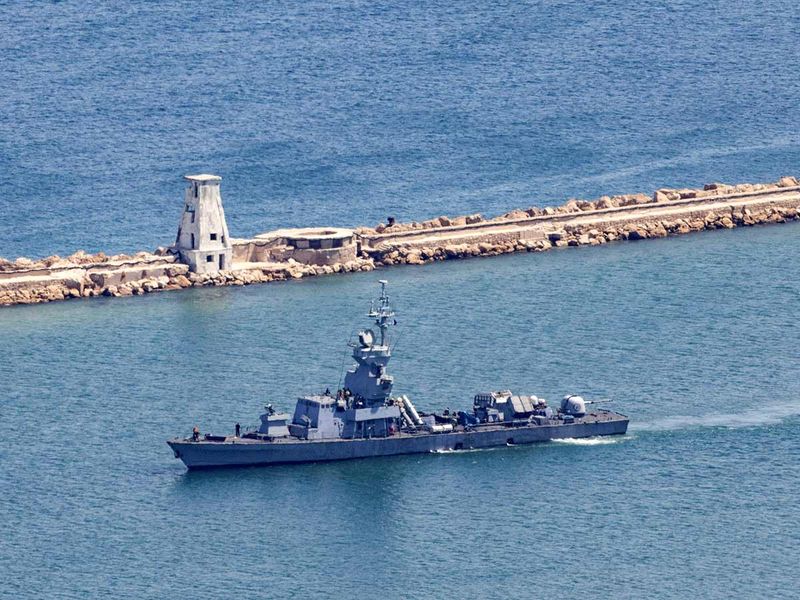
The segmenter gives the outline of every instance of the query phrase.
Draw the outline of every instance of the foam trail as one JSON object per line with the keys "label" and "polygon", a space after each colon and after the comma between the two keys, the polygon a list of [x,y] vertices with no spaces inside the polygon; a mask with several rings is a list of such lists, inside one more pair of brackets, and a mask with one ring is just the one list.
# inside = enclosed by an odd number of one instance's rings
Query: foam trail
{"label": "foam trail", "polygon": [[563,444],[581,446],[589,446],[606,445],[619,443],[625,440],[634,439],[630,436],[613,436],[615,437],[606,436],[604,437],[574,438],[555,439],[551,442]]}
{"label": "foam trail", "polygon": [[732,414],[720,413],[693,416],[687,415],[677,415],[658,419],[649,423],[631,424],[630,430],[651,431],[669,431],[690,428],[711,427],[739,428],[768,426],[778,424],[788,418],[800,415],[800,403],[787,402],[779,404],[772,404]]}
{"label": "foam trail", "polygon": [[488,447],[486,448],[477,448],[451,449],[435,449],[430,451],[430,453],[435,454],[463,454],[475,452],[486,452],[496,450],[500,447]]}

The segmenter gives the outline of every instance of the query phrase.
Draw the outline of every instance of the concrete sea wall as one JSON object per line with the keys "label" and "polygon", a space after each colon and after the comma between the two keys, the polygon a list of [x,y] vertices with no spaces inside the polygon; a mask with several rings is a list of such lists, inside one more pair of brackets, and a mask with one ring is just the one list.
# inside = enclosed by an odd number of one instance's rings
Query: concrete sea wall
{"label": "concrete sea wall", "polygon": [[20,257],[14,261],[0,259],[0,305],[26,304],[102,296],[128,296],[203,286],[240,285],[346,272],[363,271],[400,264],[421,264],[441,260],[495,255],[514,252],[541,252],[546,250],[676,235],[705,230],[787,222],[800,218],[800,183],[794,177],[785,177],[775,184],[710,184],[701,189],[659,189],[651,195],[637,194],[603,197],[595,201],[571,200],[560,206],[517,210],[487,220],[480,215],[441,217],[424,222],[381,224],[373,228],[288,230],[265,233],[251,240],[232,240],[233,259],[228,269],[214,273],[192,273],[174,248],[159,248],[153,253],[109,256],[79,251],[68,257],[53,256],[36,261]]}

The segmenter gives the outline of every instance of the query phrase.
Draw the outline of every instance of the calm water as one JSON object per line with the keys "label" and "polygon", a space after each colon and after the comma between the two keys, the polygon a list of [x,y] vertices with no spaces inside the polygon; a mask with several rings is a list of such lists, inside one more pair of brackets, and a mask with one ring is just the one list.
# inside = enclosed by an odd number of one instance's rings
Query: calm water
{"label": "calm water", "polygon": [[496,214],[514,207],[617,192],[648,191],[664,185],[695,185],[714,180],[771,180],[796,172],[800,159],[795,126],[800,119],[800,83],[792,66],[800,60],[795,2],[778,0],[767,3],[675,1],[661,3],[540,1],[462,2],[260,2],[249,8],[233,2],[103,3],[88,1],[0,4],[0,54],[3,66],[0,99],[0,256],[93,250],[140,250],[173,241],[182,198],[181,174],[207,170],[224,176],[223,192],[232,234],[242,236],[285,225],[377,223],[390,214],[406,220],[473,212]]}
{"label": "calm water", "polygon": [[[634,422],[626,438],[334,464],[188,474],[163,442],[197,423],[205,430],[230,431],[236,421],[252,424],[267,401],[290,409],[296,394],[338,386],[349,336],[376,290],[375,272],[237,289],[194,290],[137,298],[0,309],[0,525],[0,598],[205,596],[443,598],[567,597],[666,598],[792,597],[798,588],[800,424],[796,306],[800,295],[800,266],[795,259],[799,224],[591,248],[387,270],[399,312],[399,346],[392,366],[398,385],[423,408],[467,408],[475,390],[510,387],[556,400],[567,391],[612,399]],[[480,211],[488,214],[549,200],[721,180],[767,180],[798,171],[797,29],[794,4],[669,2],[655,7],[613,2],[584,6],[560,2],[428,5],[416,3],[262,3],[250,8],[223,2],[120,6],[67,2],[0,5],[0,50],[4,73],[0,98],[0,256],[40,255],[77,249],[136,250],[172,240],[185,171],[220,172],[232,232],[241,236],[279,225],[377,222],[389,214],[410,218]]]}

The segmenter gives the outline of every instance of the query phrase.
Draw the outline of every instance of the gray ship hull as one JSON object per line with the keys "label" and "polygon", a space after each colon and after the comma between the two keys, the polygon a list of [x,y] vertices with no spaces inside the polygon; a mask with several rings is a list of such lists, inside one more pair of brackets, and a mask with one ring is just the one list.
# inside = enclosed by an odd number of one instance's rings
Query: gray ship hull
{"label": "gray ship hull", "polygon": [[481,426],[468,430],[440,433],[399,433],[388,437],[365,439],[331,439],[311,441],[288,437],[267,441],[244,438],[228,438],[222,441],[171,439],[168,444],[189,469],[203,469],[225,467],[252,466],[316,462],[445,451],[489,448],[507,445],[533,444],[558,439],[581,438],[626,434],[629,420],[626,416],[608,411],[600,411],[571,423],[556,421],[541,425],[526,424],[519,426],[493,425]]}

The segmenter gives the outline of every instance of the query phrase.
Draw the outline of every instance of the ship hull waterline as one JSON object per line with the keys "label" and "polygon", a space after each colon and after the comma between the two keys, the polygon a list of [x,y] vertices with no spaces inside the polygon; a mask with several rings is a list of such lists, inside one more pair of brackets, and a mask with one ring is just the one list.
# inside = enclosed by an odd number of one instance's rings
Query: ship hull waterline
{"label": "ship hull waterline", "polygon": [[173,439],[167,442],[175,454],[191,470],[235,467],[306,463],[450,451],[481,449],[512,445],[534,444],[560,439],[573,439],[626,434],[629,420],[626,416],[607,412],[604,419],[542,425],[529,425],[513,427],[498,426],[483,430],[478,429],[441,433],[404,434],[381,438],[353,439],[301,440],[292,438],[264,441],[239,438],[222,442]]}

